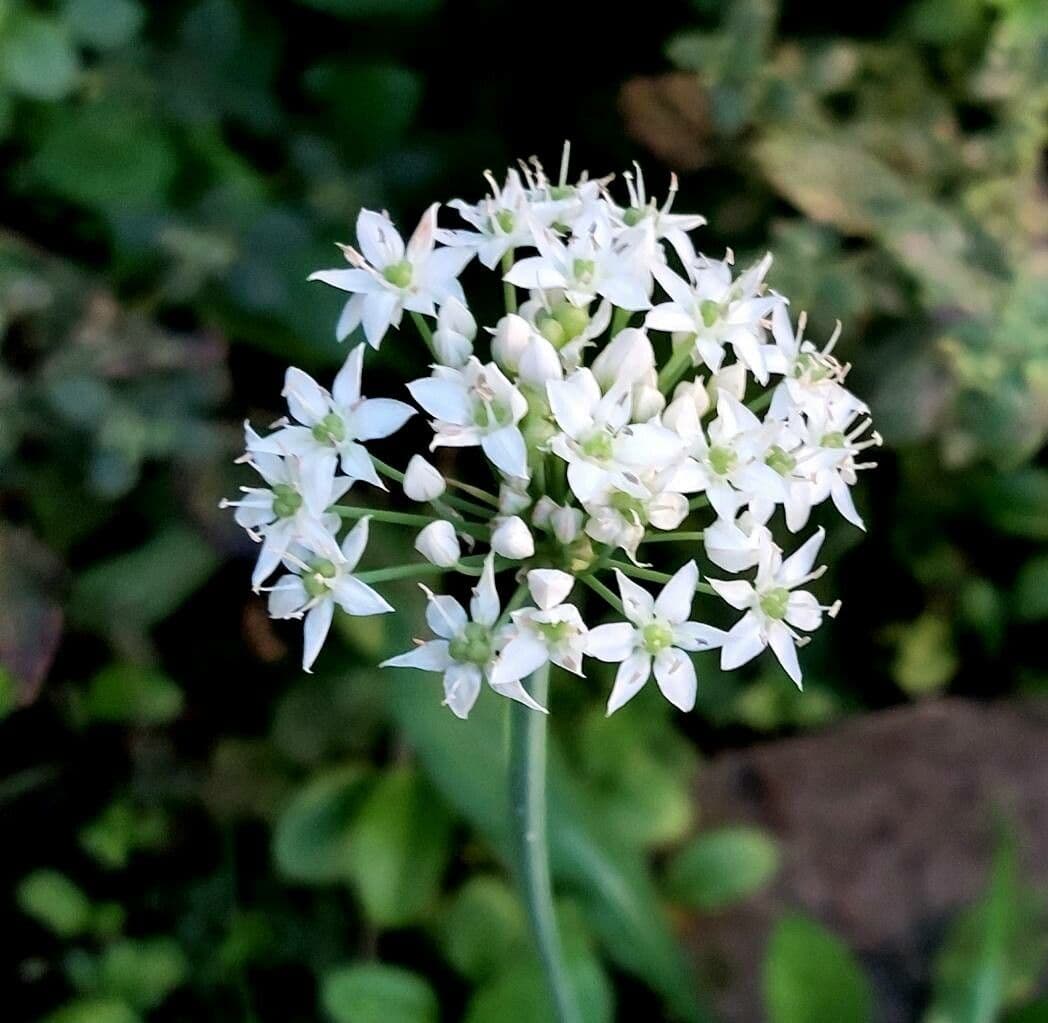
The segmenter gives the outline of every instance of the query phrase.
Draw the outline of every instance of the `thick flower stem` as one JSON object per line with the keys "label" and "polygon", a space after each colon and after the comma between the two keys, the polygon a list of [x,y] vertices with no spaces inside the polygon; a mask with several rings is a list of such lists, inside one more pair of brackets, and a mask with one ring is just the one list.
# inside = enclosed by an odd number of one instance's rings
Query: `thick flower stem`
{"label": "thick flower stem", "polygon": [[693,349],[693,341],[689,340],[677,346],[658,376],[658,385],[663,394],[669,396],[674,387],[691,363]]}
{"label": "thick flower stem", "polygon": [[[574,993],[569,983],[554,912],[546,835],[546,760],[547,716],[516,702],[510,704],[509,763],[509,791],[511,810],[511,828],[518,881],[527,911],[536,946],[548,984],[557,1023],[581,1023]],[[548,697],[549,667],[548,663],[533,674],[526,686],[534,699],[545,706]]]}

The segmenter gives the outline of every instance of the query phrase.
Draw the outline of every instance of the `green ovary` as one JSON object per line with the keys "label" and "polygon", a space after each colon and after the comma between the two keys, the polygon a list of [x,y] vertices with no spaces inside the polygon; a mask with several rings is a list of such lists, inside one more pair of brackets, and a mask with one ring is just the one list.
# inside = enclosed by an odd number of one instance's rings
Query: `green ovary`
{"label": "green ovary", "polygon": [[647,523],[647,515],[644,503],[639,499],[623,492],[616,491],[610,495],[608,503],[614,509],[624,518],[632,522],[638,522],[643,525]]}
{"label": "green ovary", "polygon": [[641,642],[645,651],[653,656],[673,645],[673,633],[670,627],[660,622],[652,622],[641,629]]}
{"label": "green ovary", "polygon": [[836,431],[825,434],[820,441],[820,446],[824,448],[833,449],[843,449],[846,445],[846,439],[843,433],[839,431]]}
{"label": "green ovary", "polygon": [[737,456],[730,448],[719,446],[714,446],[709,449],[708,456],[709,465],[717,476],[724,476],[731,472],[737,463]]}
{"label": "green ovary", "polygon": [[611,435],[605,431],[599,431],[593,433],[580,444],[581,452],[593,460],[604,462],[611,459],[613,454],[613,440]]}
{"label": "green ovary", "polygon": [[343,420],[336,413],[330,412],[321,421],[314,425],[311,431],[313,437],[320,443],[335,445],[345,440],[346,432]]}
{"label": "green ovary", "polygon": [[279,518],[290,518],[298,512],[303,502],[301,495],[292,487],[286,484],[275,484],[273,488],[273,512]]}
{"label": "green ovary", "polygon": [[384,279],[395,287],[400,288],[406,288],[411,284],[412,278],[412,265],[406,260],[402,260],[384,268],[382,272]]}
{"label": "green ovary", "polygon": [[763,593],[760,597],[760,606],[765,615],[771,619],[782,620],[787,612],[789,596],[789,590],[784,587],[778,587]]}
{"label": "green ovary", "polygon": [[333,562],[326,559],[317,559],[309,563],[309,572],[302,576],[303,585],[308,595],[312,598],[319,598],[329,591],[329,581],[337,575],[337,569]]}
{"label": "green ovary", "polygon": [[792,472],[796,466],[796,459],[782,448],[778,446],[773,446],[770,450],[765,460],[766,464],[781,475],[785,476]]}
{"label": "green ovary", "polygon": [[449,654],[455,661],[480,665],[486,664],[493,655],[491,633],[487,627],[479,623],[471,622],[466,625],[461,633],[449,642]]}

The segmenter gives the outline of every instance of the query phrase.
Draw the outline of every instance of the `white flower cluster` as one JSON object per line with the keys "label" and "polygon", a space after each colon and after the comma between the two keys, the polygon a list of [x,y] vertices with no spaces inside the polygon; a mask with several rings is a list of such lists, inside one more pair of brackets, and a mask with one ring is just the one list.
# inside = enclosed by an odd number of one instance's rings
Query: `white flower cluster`
{"label": "white flower cluster", "polygon": [[[676,183],[662,206],[646,198],[641,172],[625,176],[628,202],[620,206],[609,190],[610,179],[568,181],[565,163],[555,184],[535,161],[509,173],[480,203],[450,202],[467,227],[439,229],[437,204],[429,208],[406,244],[386,214],[360,212],[356,247],[342,246],[349,267],[315,273],[312,277],[351,294],[336,328],[340,340],[359,327],[373,349],[409,314],[429,352],[430,374],[407,383],[408,393],[430,418],[430,449],[478,447],[493,486],[447,478],[419,453],[402,472],[377,460],[365,446],[398,430],[414,412],[403,401],[361,397],[362,344],[353,349],[329,391],[298,369],[289,369],[284,390],[289,415],[263,437],[248,427],[244,457],[265,481],[234,502],[237,520],[261,546],[252,584],[267,591],[271,616],[305,618],[304,666],[308,671],[329,629],[335,605],[353,616],[392,611],[373,583],[448,570],[479,577],[468,611],[455,599],[426,591],[433,639],[385,663],[441,672],[450,710],[465,718],[485,681],[496,691],[540,710],[521,681],[548,661],[581,675],[585,656],[620,664],[608,705],[609,714],[630,699],[653,673],[663,696],[685,711],[696,701],[695,651],[719,648],[722,669],[738,667],[769,647],[798,686],[802,678],[796,650],[838,605],[823,606],[804,587],[823,572],[814,568],[823,538],[821,527],[786,558],[771,531],[779,520],[791,535],[805,528],[813,508],[829,499],[844,518],[862,528],[851,494],[864,449],[879,442],[864,404],[843,386],[847,370],[831,354],[839,329],[823,348],[804,338],[804,314],[793,327],[787,300],[766,286],[770,255],[737,274],[732,253],[719,260],[697,253],[690,236],[704,218],[671,212]],[[414,546],[426,562],[355,572],[366,543],[369,518],[418,528]],[[501,276],[505,315],[480,330],[458,279],[472,259]],[[398,482],[409,500],[428,506],[428,515],[338,504],[359,481],[385,489],[384,479]],[[604,599],[624,619],[590,628],[569,596],[577,581]],[[728,632],[690,619],[700,591],[744,613]],[[693,553],[672,575],[653,569],[640,554],[658,540]],[[701,581],[695,558],[701,555],[725,573],[753,573],[750,579]],[[506,569],[520,584],[503,611],[494,578]],[[657,598],[634,580],[664,583]],[[344,520],[357,523],[339,543]],[[617,594],[600,579],[613,572]]]}

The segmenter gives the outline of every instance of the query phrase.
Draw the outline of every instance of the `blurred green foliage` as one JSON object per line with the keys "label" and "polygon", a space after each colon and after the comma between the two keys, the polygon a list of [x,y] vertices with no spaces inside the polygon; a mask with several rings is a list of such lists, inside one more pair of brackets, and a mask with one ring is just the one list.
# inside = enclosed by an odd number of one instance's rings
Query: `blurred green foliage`
{"label": "blurred green foliage", "polygon": [[[865,479],[869,540],[834,531],[828,541],[846,614],[811,649],[804,695],[766,663],[745,676],[703,675],[698,714],[682,720],[649,692],[609,720],[598,707],[609,679],[557,680],[550,789],[552,858],[570,970],[588,1023],[624,1018],[706,1018],[674,931],[681,914],[716,912],[772,882],[780,859],[771,837],[746,827],[703,828],[697,751],[822,725],[845,713],[949,691],[983,696],[1048,690],[1041,631],[1048,616],[1048,473],[1042,456],[1048,422],[1048,222],[1043,161],[1048,121],[1048,9],[1037,0],[916,0],[832,15],[807,0],[697,0],[648,11],[599,46],[579,47],[607,18],[599,5],[544,6],[526,21],[556,24],[570,63],[541,76],[513,5],[426,0],[184,0],[156,6],[133,0],[0,1],[0,670],[0,812],[7,814],[16,957],[4,967],[13,1018],[60,1023],[315,1018],[337,1023],[544,1022],[551,1016],[504,859],[503,708],[482,700],[467,727],[448,715],[423,677],[374,671],[383,652],[405,647],[420,608],[405,585],[395,621],[339,621],[342,642],[304,679],[247,585],[249,546],[216,507],[242,480],[232,468],[241,418],[275,416],[283,364],[334,366],[338,297],[305,284],[365,203],[411,218],[434,197],[480,192],[479,170],[537,151],[552,163],[564,135],[592,168],[643,162],[653,188],[661,157],[683,173],[678,204],[707,214],[711,254],[728,244],[777,253],[771,281],[808,312],[815,339],[846,323],[841,346],[888,442],[881,469]],[[1043,957],[1043,924],[1005,843],[983,899],[953,926],[934,966],[928,1022],[1041,1019],[1032,991]],[[769,1020],[873,1019],[865,968],[823,927],[791,915],[775,928],[762,976]],[[375,367],[392,388],[414,358],[391,338]],[[376,528],[373,549],[390,551],[402,538]]]}

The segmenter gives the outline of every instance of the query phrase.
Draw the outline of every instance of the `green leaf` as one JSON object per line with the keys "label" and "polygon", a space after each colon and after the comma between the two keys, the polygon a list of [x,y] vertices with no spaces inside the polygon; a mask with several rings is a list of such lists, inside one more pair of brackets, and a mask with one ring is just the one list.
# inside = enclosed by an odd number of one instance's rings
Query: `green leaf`
{"label": "green leaf", "polygon": [[111,630],[147,629],[170,615],[209,578],[218,565],[218,559],[213,549],[196,531],[182,525],[172,525],[136,550],[91,566],[76,579],[70,599],[69,614],[78,624],[107,632]]}
{"label": "green leaf", "polygon": [[1029,560],[1020,570],[1012,597],[1012,602],[1015,615],[1020,621],[1038,621],[1048,618],[1048,554],[1042,554]]}
{"label": "green leaf", "polygon": [[772,934],[764,967],[763,984],[766,1010],[770,1023],[865,1023],[872,1019],[872,996],[866,979],[849,951],[837,938],[813,921],[794,914],[781,920]]}
{"label": "green leaf", "polygon": [[368,20],[379,17],[414,18],[426,16],[438,10],[441,5],[441,0],[298,0],[304,5],[348,19],[357,20]]}
{"label": "green leaf", "polygon": [[366,912],[376,925],[387,927],[403,926],[420,918],[436,899],[448,856],[452,820],[444,805],[425,779],[409,767],[400,767],[384,773],[365,800],[352,827],[350,868]]}
{"label": "green leaf", "polygon": [[[569,773],[555,744],[551,744],[548,780],[549,834],[552,870],[557,883],[569,886],[578,896],[589,923],[615,961],[665,996],[679,1016],[692,1021],[705,1018],[697,1005],[695,981],[682,956],[641,854],[611,837]],[[429,687],[420,685],[417,672],[391,670],[388,690],[392,714],[409,739],[438,790],[506,857],[508,849],[506,768],[504,750],[504,703],[485,692],[464,724],[445,709]]]}
{"label": "green leaf", "polygon": [[112,664],[101,670],[90,682],[83,706],[89,720],[100,722],[121,722],[140,725],[160,725],[172,721],[181,714],[184,703],[183,692],[174,681],[159,671],[131,664]]}
{"label": "green leaf", "polygon": [[115,49],[132,40],[137,34],[145,19],[145,12],[137,0],[67,0],[64,9],[65,20],[76,39],[82,44],[102,50]]}
{"label": "green leaf", "polygon": [[296,793],[277,821],[273,841],[274,855],[279,871],[292,880],[314,883],[322,883],[349,879],[351,875],[352,847],[351,825],[370,786],[371,776],[362,766],[351,764],[317,776]]}
{"label": "green leaf", "polygon": [[998,474],[986,477],[977,488],[976,493],[984,515],[995,528],[1009,534],[1041,541],[1048,540],[1048,470],[1031,467],[1006,474]]}
{"label": "green leaf", "polygon": [[141,1017],[129,1006],[119,999],[104,997],[88,997],[71,1002],[44,1018],[43,1023],[141,1023]]}
{"label": "green leaf", "polygon": [[913,697],[938,691],[947,684],[957,671],[959,660],[955,650],[951,622],[939,614],[929,611],[921,615],[916,621],[899,627],[899,641],[892,669],[893,676],[900,687]]}
{"label": "green leaf", "polygon": [[459,890],[447,911],[441,915],[439,922],[439,937],[444,956],[459,972],[474,982],[487,978],[511,961],[515,949],[527,945],[526,921],[518,898],[508,885],[500,878],[480,876],[467,881]]}
{"label": "green leaf", "polygon": [[771,838],[755,827],[723,827],[703,833],[670,860],[667,870],[667,886],[671,896],[685,905],[705,910],[716,909],[749,896],[765,885],[776,873],[779,863],[777,846]]}
{"label": "green leaf", "polygon": [[62,99],[74,88],[80,69],[79,58],[62,23],[51,17],[26,10],[17,10],[7,14],[0,32],[0,78],[14,91],[32,99],[52,101]]}
{"label": "green leaf", "polygon": [[109,945],[100,956],[99,969],[99,984],[107,993],[119,996],[123,1001],[140,1011],[147,1012],[159,1006],[171,992],[184,983],[188,975],[188,964],[185,956],[177,942],[167,936],[135,940],[124,939]]}
{"label": "green leaf", "polygon": [[29,173],[37,182],[66,199],[101,211],[120,214],[153,206],[164,201],[177,168],[176,157],[167,134],[152,114],[134,109],[117,100],[103,100],[65,113],[51,123],[29,165]]}
{"label": "green leaf", "polygon": [[39,870],[25,877],[17,888],[17,901],[21,910],[61,937],[69,938],[85,931],[91,922],[91,905],[85,894],[71,881],[63,875],[54,870]]}
{"label": "green leaf", "polygon": [[1034,1002],[1016,1009],[1004,1016],[1004,1023],[1048,1023],[1048,999],[1039,999]]}
{"label": "green leaf", "polygon": [[377,963],[371,963],[344,967],[329,972],[321,980],[321,1002],[328,1017],[336,1023],[436,1023],[438,1016],[438,1003],[435,995],[424,979],[404,969]]}
{"label": "green leaf", "polygon": [[1020,887],[1014,838],[1005,832],[995,853],[988,889],[975,905],[961,913],[951,927],[935,962],[932,1003],[924,1023],[994,1023],[1012,1000],[1031,993],[1044,966],[1048,952],[1042,899]]}

